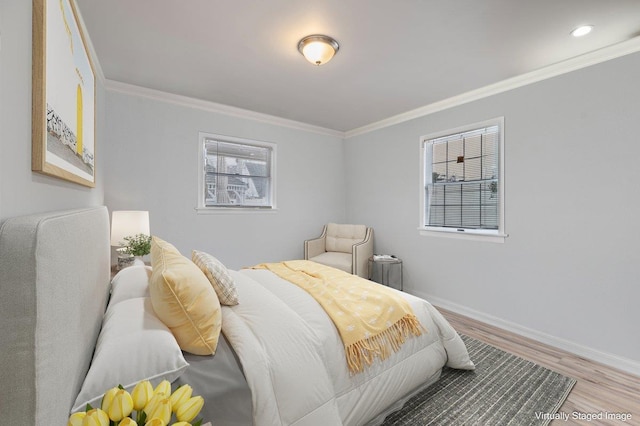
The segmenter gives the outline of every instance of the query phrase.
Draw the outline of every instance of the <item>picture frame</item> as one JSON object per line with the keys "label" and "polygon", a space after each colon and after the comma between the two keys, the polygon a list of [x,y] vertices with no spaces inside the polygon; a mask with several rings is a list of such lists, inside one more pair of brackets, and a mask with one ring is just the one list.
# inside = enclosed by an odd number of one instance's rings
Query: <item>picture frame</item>
{"label": "picture frame", "polygon": [[89,187],[95,187],[95,154],[96,150],[95,129],[95,112],[96,98],[95,73],[73,0],[33,0],[32,95],[32,170]]}

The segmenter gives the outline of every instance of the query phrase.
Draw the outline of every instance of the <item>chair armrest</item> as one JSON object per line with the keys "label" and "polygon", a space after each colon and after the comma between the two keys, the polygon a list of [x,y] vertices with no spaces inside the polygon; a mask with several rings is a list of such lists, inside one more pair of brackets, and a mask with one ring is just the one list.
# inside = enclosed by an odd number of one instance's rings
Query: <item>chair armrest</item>
{"label": "chair armrest", "polygon": [[368,278],[368,263],[369,259],[373,254],[373,228],[367,228],[365,239],[361,242],[353,245],[352,256],[353,274],[364,278]]}
{"label": "chair armrest", "polygon": [[320,237],[304,241],[304,259],[307,260],[323,253],[326,251],[326,225]]}

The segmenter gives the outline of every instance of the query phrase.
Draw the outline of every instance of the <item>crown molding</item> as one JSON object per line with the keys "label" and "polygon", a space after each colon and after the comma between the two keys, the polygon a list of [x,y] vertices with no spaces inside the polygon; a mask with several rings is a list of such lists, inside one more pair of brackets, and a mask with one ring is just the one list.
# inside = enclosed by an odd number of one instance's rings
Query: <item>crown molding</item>
{"label": "crown molding", "polygon": [[[594,51],[533,71],[473,90],[351,130],[344,132],[231,106],[161,91],[107,79],[101,76],[105,83],[105,90],[140,96],[159,101],[196,109],[247,119],[274,125],[338,138],[347,139],[415,119],[518,88],[640,51],[640,36],[623,42]],[[101,68],[98,64],[99,74],[101,74]]]}
{"label": "crown molding", "polygon": [[640,51],[640,36],[626,41],[591,52],[533,71],[489,85],[400,114],[345,132],[345,139],[347,139],[428,115],[511,90],[597,64]]}
{"label": "crown molding", "polygon": [[106,90],[130,95],[134,95],[158,101],[195,109],[222,114],[229,116],[247,119],[273,125],[344,139],[344,132],[313,125],[288,119],[231,106],[161,91],[144,87],[107,79],[105,83]]}

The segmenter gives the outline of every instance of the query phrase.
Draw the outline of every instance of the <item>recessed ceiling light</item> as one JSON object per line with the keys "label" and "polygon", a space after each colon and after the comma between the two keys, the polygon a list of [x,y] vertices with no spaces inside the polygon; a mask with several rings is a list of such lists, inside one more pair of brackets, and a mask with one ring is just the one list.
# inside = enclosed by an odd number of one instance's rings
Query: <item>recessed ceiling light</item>
{"label": "recessed ceiling light", "polygon": [[571,31],[571,35],[575,37],[581,37],[588,34],[593,30],[594,26],[592,25],[585,25],[578,27]]}

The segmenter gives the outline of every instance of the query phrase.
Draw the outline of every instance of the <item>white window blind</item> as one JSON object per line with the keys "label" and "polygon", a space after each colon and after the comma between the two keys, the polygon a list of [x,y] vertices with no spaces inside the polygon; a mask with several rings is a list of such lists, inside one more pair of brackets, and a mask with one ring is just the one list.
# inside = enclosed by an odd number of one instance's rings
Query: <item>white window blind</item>
{"label": "white window blind", "polygon": [[272,173],[273,155],[273,147],[269,146],[205,138],[203,147],[204,207],[240,207],[269,208],[273,207]]}
{"label": "white window blind", "polygon": [[499,124],[487,126],[427,139],[423,141],[424,163],[424,227],[447,229],[456,231],[477,230],[491,231],[496,234],[500,230],[502,209],[501,194],[500,158],[501,130]]}

